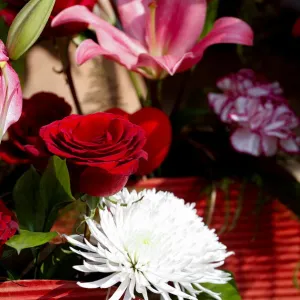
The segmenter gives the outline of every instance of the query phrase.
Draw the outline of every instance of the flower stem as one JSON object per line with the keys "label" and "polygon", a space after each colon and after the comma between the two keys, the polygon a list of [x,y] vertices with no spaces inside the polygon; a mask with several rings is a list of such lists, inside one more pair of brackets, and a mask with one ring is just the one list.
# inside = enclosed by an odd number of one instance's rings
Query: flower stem
{"label": "flower stem", "polygon": [[[87,224],[85,221],[84,235],[85,239],[89,241],[90,239],[90,232]],[[90,216],[90,212],[88,204],[86,202],[86,217],[89,217]]]}
{"label": "flower stem", "polygon": [[187,71],[184,75],[184,77],[182,81],[180,90],[174,104],[172,111],[170,115],[171,120],[173,118],[180,109],[181,105],[183,101],[186,89],[190,78],[191,78],[192,72],[193,71]]}
{"label": "flower stem", "polygon": [[160,101],[160,83],[159,81],[151,80],[148,79],[147,82],[148,89],[148,93],[147,100],[150,100],[152,104],[153,107],[160,109],[162,109]]}
{"label": "flower stem", "polygon": [[83,112],[78,98],[76,90],[73,79],[71,71],[70,65],[65,69],[65,73],[70,90],[73,98],[74,103],[76,107],[77,113],[81,115],[83,115]]}
{"label": "flower stem", "polygon": [[58,51],[59,57],[61,61],[62,65],[62,71],[65,75],[75,106],[78,114],[83,115],[83,113],[79,100],[76,90],[71,70],[71,64],[70,60],[69,51],[70,40],[71,39],[68,38],[64,39],[55,39],[55,44]]}
{"label": "flower stem", "polygon": [[129,72],[129,76],[131,80],[133,86],[135,90],[141,105],[143,107],[147,106],[146,100],[144,94],[144,82],[141,81],[143,80],[140,75],[134,72],[130,71]]}

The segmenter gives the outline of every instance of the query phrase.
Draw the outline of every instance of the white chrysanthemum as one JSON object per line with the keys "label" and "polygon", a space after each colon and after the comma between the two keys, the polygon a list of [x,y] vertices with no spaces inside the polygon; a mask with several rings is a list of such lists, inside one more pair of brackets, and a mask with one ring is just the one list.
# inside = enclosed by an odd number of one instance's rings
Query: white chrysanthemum
{"label": "white chrysanthemum", "polygon": [[91,283],[78,283],[81,287],[90,288],[107,288],[120,283],[118,288],[110,299],[117,300],[125,293],[124,300],[135,298],[135,293],[140,293],[147,300],[147,290],[161,294],[165,300],[170,300],[169,293],[177,295],[179,299],[189,299],[196,300],[196,295],[204,291],[217,299],[221,299],[219,295],[202,287],[200,283],[207,283],[224,284],[232,278],[227,273],[217,269],[231,253],[226,252],[226,247],[218,241],[217,235],[204,224],[201,218],[197,215],[193,205],[189,204],[169,193],[146,190],[140,193],[134,191],[130,193],[125,189],[112,197],[120,203],[100,211],[100,225],[90,219],[86,220],[95,243],[92,244],[85,239],[85,243],[78,241],[80,237],[67,237],[69,242],[87,251],[80,251],[70,248],[75,252],[86,258],[82,265],[73,267],[81,272],[88,272],[111,273],[107,276]]}

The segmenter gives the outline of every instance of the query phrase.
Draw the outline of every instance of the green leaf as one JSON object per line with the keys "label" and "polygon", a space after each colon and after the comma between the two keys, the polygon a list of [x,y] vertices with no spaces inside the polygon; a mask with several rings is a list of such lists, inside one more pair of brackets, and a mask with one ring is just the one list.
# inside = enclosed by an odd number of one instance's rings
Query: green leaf
{"label": "green leaf", "polygon": [[86,194],[82,197],[80,198],[84,201],[85,201],[88,206],[88,208],[92,211],[96,209],[99,205],[101,198],[102,197],[97,196],[93,196]]}
{"label": "green leaf", "polygon": [[65,161],[54,155],[49,161],[48,166],[43,175],[41,179],[40,186],[41,202],[43,207],[46,212],[47,219],[45,224],[44,231],[49,231],[51,228],[58,215],[59,210],[74,200],[71,192],[69,172]]}
{"label": "green leaf", "polygon": [[41,266],[40,271],[40,279],[51,279],[55,278],[57,280],[73,280],[78,273],[72,266],[81,264],[82,260],[78,255],[74,255],[74,252],[70,251],[68,244],[64,244],[54,250],[51,255],[46,258]]}
{"label": "green leaf", "polygon": [[[0,38],[5,44],[7,37],[9,28],[8,26],[5,22],[3,18],[0,18]],[[1,6],[1,2],[0,5],[0,9],[2,9]]]}
{"label": "green leaf", "polygon": [[201,35],[201,38],[205,37],[211,30],[216,19],[218,11],[219,1],[220,0],[211,0],[208,4],[206,18],[205,24]]}
{"label": "green leaf", "polygon": [[45,233],[41,232],[32,232],[25,230],[20,230],[20,234],[14,236],[7,241],[6,244],[7,245],[17,250],[18,254],[20,254],[21,250],[29,248],[31,248],[42,245],[48,242],[58,235],[57,234],[56,232],[49,232]]}
{"label": "green leaf", "polygon": [[[202,283],[201,286],[212,291],[216,293],[219,293],[222,300],[240,300],[242,299],[238,291],[234,280],[232,280],[226,284],[221,285],[208,283]],[[203,292],[197,296],[198,300],[211,300],[216,299]]]}
{"label": "green leaf", "polygon": [[14,20],[10,27],[6,44],[8,51],[10,59],[15,60],[24,54],[36,41],[39,37],[47,23],[55,3],[55,0],[30,0],[17,15]]}
{"label": "green leaf", "polygon": [[0,0],[0,9],[4,9],[7,5],[7,3],[6,3],[2,0]]}
{"label": "green leaf", "polygon": [[40,199],[39,188],[40,180],[40,176],[32,166],[28,171],[23,174],[16,184],[13,191],[13,197],[16,207],[16,212],[20,227],[20,228],[25,229],[32,231],[42,231],[43,222],[44,216],[43,212],[39,208]]}
{"label": "green leaf", "polygon": [[11,62],[13,68],[17,73],[22,87],[25,83],[25,79],[26,63],[25,56],[23,56],[16,60]]}

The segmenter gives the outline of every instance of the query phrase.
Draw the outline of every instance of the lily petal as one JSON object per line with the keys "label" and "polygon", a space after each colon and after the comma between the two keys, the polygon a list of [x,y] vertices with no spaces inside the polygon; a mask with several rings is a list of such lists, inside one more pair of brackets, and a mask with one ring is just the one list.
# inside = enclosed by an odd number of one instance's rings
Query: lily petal
{"label": "lily petal", "polygon": [[[165,75],[165,71],[171,75],[175,75],[176,67],[178,63],[178,58],[175,57],[170,55],[160,56],[153,56],[149,54],[145,53],[139,55],[138,60],[138,61],[135,67],[136,69],[141,68],[148,67],[152,72],[152,77],[157,78],[163,78]],[[148,75],[142,74],[146,76]]]}
{"label": "lily petal", "polygon": [[149,10],[149,5],[152,0],[118,0],[117,3],[119,13],[122,25],[126,33],[133,38],[141,42],[145,47],[145,35],[147,15]]}
{"label": "lily petal", "polygon": [[206,0],[162,0],[157,1],[156,16],[156,40],[158,47],[162,49],[162,55],[166,52],[171,55],[182,56],[195,45],[202,31],[206,16],[206,6],[207,8]]}
{"label": "lily petal", "polygon": [[[66,9],[53,19],[52,26],[55,27],[67,23],[77,22],[88,23],[96,32],[100,48],[97,51],[115,59],[117,57],[119,62],[130,69],[137,61],[137,55],[146,51],[144,47],[137,41],[132,39],[124,33],[105,21],[99,18],[88,10],[86,7],[76,5]],[[82,52],[88,52],[85,45],[91,45],[94,49],[90,51],[95,54],[95,46],[91,44],[85,44]]]}
{"label": "lily petal", "polygon": [[107,52],[102,49],[99,45],[92,40],[90,39],[83,41],[79,46],[76,51],[76,63],[80,65],[93,58],[101,55],[107,54]]}
{"label": "lily petal", "polygon": [[236,18],[230,17],[224,17],[219,19],[215,22],[214,26],[210,33],[190,50],[190,52],[185,55],[182,64],[178,68],[177,72],[181,72],[186,70],[190,68],[199,62],[202,58],[205,50],[210,46],[216,44],[229,43],[245,45],[251,46],[253,43],[253,32],[251,28],[248,24],[241,20]]}
{"label": "lily petal", "polygon": [[7,130],[9,126],[18,121],[21,115],[22,111],[22,106],[23,100],[21,88],[19,79],[17,74],[14,70],[7,62],[4,67],[3,66],[1,70],[0,81],[0,141]]}
{"label": "lily petal", "polygon": [[232,135],[231,138],[231,142],[233,147],[236,151],[241,152],[247,153],[255,156],[259,156],[261,154],[260,143],[260,136],[257,134],[252,132],[245,128],[239,128],[241,129],[237,129]]}

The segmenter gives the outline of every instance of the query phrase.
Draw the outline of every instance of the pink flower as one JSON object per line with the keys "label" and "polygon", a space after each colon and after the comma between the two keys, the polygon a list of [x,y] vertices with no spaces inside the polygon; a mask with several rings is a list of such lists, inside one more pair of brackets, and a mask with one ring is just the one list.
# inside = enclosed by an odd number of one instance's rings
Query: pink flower
{"label": "pink flower", "polygon": [[86,22],[96,31],[98,44],[90,39],[84,41],[77,50],[77,63],[81,64],[95,56],[102,55],[123,65],[130,70],[138,72],[148,78],[156,79],[165,77],[168,73],[172,75],[177,72],[181,72],[189,69],[200,61],[206,48],[214,44],[223,43],[234,43],[246,45],[252,45],[253,39],[253,32],[247,24],[237,18],[225,17],[216,21],[212,30],[205,38],[199,40],[206,19],[206,0],[117,0],[117,6],[125,33],[99,18],[82,6],[76,6],[66,9],[53,20],[52,27],[72,22]]}
{"label": "pink flower", "polygon": [[9,126],[18,121],[21,115],[22,111],[22,93],[19,79],[17,74],[14,70],[9,63],[9,58],[4,44],[0,39],[0,143],[3,136],[6,132]]}
{"label": "pink flower", "polygon": [[230,124],[234,131],[231,137],[231,142],[233,146],[237,151],[247,153],[256,156],[262,155],[269,156],[275,155],[279,148],[286,152],[295,153],[299,153],[299,140],[293,130],[299,126],[299,120],[288,105],[286,100],[282,96],[282,90],[277,82],[272,83],[268,83],[259,79],[252,70],[242,70],[235,74],[231,74],[218,81],[217,86],[225,93],[221,94],[210,93],[208,96],[209,102],[215,112],[223,122]]}

